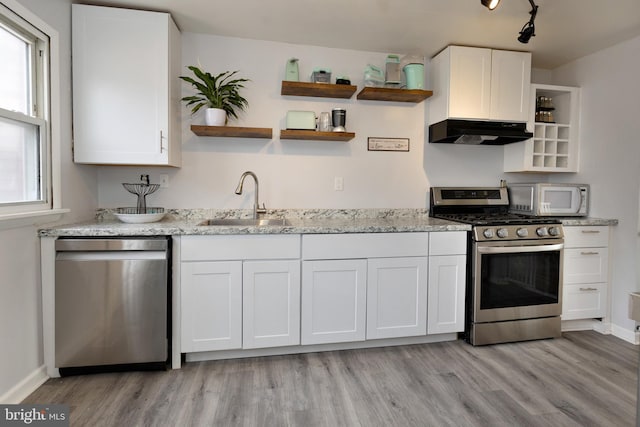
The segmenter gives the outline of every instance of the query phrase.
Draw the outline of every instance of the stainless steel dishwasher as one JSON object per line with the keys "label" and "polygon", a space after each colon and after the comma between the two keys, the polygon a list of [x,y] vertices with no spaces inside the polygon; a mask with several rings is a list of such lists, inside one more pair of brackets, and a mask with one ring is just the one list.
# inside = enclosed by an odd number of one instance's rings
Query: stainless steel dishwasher
{"label": "stainless steel dishwasher", "polygon": [[55,283],[55,362],[62,375],[98,370],[122,369],[128,367],[146,368],[155,363],[156,367],[166,365],[168,357],[168,308],[170,251],[168,237],[161,238],[61,239],[56,240]]}

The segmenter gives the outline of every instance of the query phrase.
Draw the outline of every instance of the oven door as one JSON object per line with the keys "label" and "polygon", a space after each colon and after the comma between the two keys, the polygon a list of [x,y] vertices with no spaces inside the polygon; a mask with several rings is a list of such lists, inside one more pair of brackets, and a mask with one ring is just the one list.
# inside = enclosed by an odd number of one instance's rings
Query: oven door
{"label": "oven door", "polygon": [[474,261],[472,274],[473,314],[473,322],[477,323],[556,316],[561,315],[563,248],[563,239],[552,239],[541,241],[474,242]]}

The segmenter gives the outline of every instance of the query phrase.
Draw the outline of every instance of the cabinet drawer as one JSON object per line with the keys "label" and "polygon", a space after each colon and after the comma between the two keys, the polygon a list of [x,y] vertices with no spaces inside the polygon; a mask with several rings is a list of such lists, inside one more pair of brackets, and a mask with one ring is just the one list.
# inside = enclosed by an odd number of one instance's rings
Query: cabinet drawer
{"label": "cabinet drawer", "polygon": [[424,232],[417,233],[375,233],[353,234],[307,235],[302,236],[302,259],[342,259],[365,258],[394,257],[428,256],[428,233]]}
{"label": "cabinet drawer", "polygon": [[565,242],[565,248],[588,247],[607,247],[609,240],[609,226],[564,226]]}
{"label": "cabinet drawer", "polygon": [[181,261],[233,260],[252,259],[258,260],[265,259],[295,259],[300,257],[300,235],[213,235],[209,236],[181,236]]}
{"label": "cabinet drawer", "polygon": [[467,232],[463,231],[459,231],[455,232],[430,232],[429,249],[429,256],[438,255],[466,255],[467,236]]}
{"label": "cabinet drawer", "polygon": [[563,299],[562,320],[588,319],[591,318],[600,318],[606,316],[606,283],[593,283],[591,284],[577,284],[564,286],[563,291]]}
{"label": "cabinet drawer", "polygon": [[608,282],[608,249],[604,248],[577,248],[575,249],[565,249],[564,254],[563,272],[564,284],[589,283]]}

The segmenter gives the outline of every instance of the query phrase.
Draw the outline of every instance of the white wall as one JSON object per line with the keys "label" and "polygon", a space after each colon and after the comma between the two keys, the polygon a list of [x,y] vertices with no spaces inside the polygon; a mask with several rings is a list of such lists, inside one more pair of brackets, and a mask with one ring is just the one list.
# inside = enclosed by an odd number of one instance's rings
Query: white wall
{"label": "white wall", "polygon": [[640,169],[640,92],[638,82],[640,71],[640,36],[583,58],[554,70],[554,79],[559,84],[581,86],[581,168],[579,173],[558,177],[557,181],[590,183],[592,197],[591,216],[619,219],[619,225],[613,228],[611,261],[612,271],[612,322],[615,328],[623,328],[622,333],[633,331],[634,324],[628,317],[628,293],[638,289],[636,243],[639,219]]}
{"label": "white wall", "polygon": [[[148,205],[176,208],[250,208],[253,203],[251,186],[245,197],[238,197],[233,192],[241,173],[246,170],[255,170],[260,180],[261,199],[271,208],[335,208],[392,207],[403,208],[426,207],[429,185],[497,185],[502,176],[503,148],[425,144],[425,118],[428,101],[416,104],[367,101],[329,99],[281,96],[280,90],[287,58],[299,57],[301,79],[307,80],[313,67],[330,67],[334,75],[347,75],[358,88],[363,88],[363,71],[368,62],[382,67],[385,54],[183,33],[183,65],[200,64],[212,73],[239,69],[241,76],[251,79],[243,93],[250,103],[249,110],[231,125],[240,126],[273,127],[273,140],[229,139],[199,137],[190,132],[189,124],[203,124],[202,115],[190,117],[185,107],[183,121],[183,165],[181,169],[160,168],[102,167],[100,171],[100,207],[130,206],[136,200],[121,187],[122,182],[138,182],[140,173],[149,173],[152,181],[157,182],[159,173],[170,174],[170,186],[148,197]],[[330,111],[334,106],[347,109],[347,130],[356,133],[356,138],[349,142],[289,141],[279,139],[279,130],[283,128],[287,110]],[[410,139],[410,153],[367,151],[367,137],[397,137]],[[344,177],[344,192],[333,191],[335,176]],[[186,83],[182,93],[192,94]]]}
{"label": "white wall", "polygon": [[[42,344],[39,241],[36,226],[26,226],[12,229],[0,229],[0,340],[2,347],[0,354],[0,400],[22,380],[38,369],[43,363]],[[60,73],[60,90],[62,97],[60,104],[62,147],[62,207],[71,209],[71,213],[65,215],[64,222],[72,222],[93,217],[97,202],[96,172],[90,167],[78,167],[73,165],[71,157],[71,99],[70,40],[70,0],[19,0],[20,3],[58,31],[60,39],[61,68]]]}

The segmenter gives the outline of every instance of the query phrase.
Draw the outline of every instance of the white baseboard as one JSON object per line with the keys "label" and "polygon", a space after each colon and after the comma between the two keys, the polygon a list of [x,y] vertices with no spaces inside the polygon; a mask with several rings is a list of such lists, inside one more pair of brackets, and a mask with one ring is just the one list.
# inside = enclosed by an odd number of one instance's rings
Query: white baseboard
{"label": "white baseboard", "polygon": [[38,388],[49,379],[46,373],[46,369],[45,365],[42,365],[5,393],[0,398],[0,404],[18,404]]}
{"label": "white baseboard", "polygon": [[458,339],[457,333],[441,334],[399,338],[373,340],[354,342],[294,346],[257,349],[239,350],[229,350],[189,353],[186,354],[186,362],[191,362],[242,358],[304,353],[328,351],[355,349],[418,344],[451,341]]}
{"label": "white baseboard", "polygon": [[621,327],[616,325],[612,324],[611,331],[612,334],[617,337],[633,344],[638,345],[640,344],[640,333],[630,330]]}
{"label": "white baseboard", "polygon": [[564,332],[573,331],[594,330],[604,334],[608,334],[611,333],[610,328],[604,327],[601,321],[594,319],[580,319],[576,320],[563,320],[561,323],[561,330]]}

